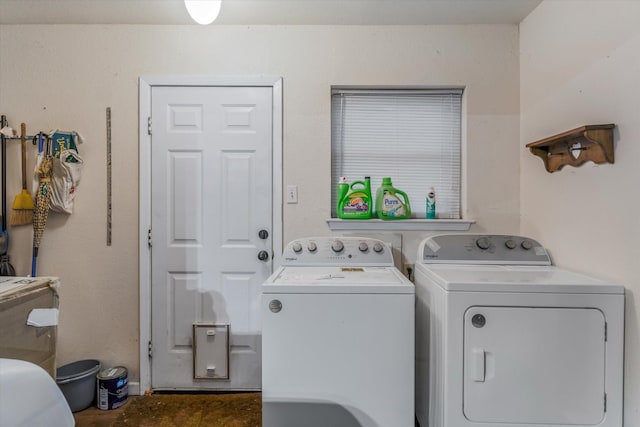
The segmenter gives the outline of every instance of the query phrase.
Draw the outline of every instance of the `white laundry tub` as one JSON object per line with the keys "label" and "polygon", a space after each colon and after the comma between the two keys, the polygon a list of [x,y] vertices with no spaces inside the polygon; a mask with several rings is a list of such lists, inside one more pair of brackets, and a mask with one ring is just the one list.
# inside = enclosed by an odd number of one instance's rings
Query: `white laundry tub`
{"label": "white laundry tub", "polygon": [[58,386],[48,373],[40,367],[32,363],[20,360],[0,358],[0,417],[0,425],[16,427],[35,427],[40,426],[63,427],[71,427],[75,425],[74,417],[63,395]]}

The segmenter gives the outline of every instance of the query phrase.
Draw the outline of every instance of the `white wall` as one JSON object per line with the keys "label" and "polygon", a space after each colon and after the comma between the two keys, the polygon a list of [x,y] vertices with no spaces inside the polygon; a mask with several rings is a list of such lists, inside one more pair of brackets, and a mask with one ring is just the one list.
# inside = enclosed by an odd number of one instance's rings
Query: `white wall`
{"label": "white wall", "polygon": [[[466,85],[465,182],[465,215],[478,221],[475,230],[511,233],[518,232],[519,174],[519,115],[518,34],[517,26],[305,26],[285,27],[209,26],[19,26],[0,26],[0,112],[7,115],[13,128],[26,121],[29,132],[58,128],[79,130],[88,142],[79,149],[86,165],[72,217],[51,214],[40,253],[39,274],[62,277],[58,364],[93,356],[108,365],[127,365],[132,379],[138,378],[138,114],[138,77],[142,75],[282,75],[284,95],[284,184],[298,184],[299,204],[284,206],[284,242],[303,236],[330,234],[325,221],[330,213],[330,131],[330,85]],[[105,107],[112,107],[113,171],[113,246],[106,247],[106,194]],[[19,275],[29,273],[31,236],[29,228],[12,228],[10,255]],[[9,202],[19,190],[18,148],[13,145],[9,151]],[[425,233],[405,233],[405,257],[414,260],[417,243]],[[34,149],[30,146],[29,164],[33,165]]]}
{"label": "white wall", "polygon": [[626,286],[625,409],[625,426],[640,426],[640,354],[638,308],[640,287],[640,251],[637,243],[640,237],[638,186],[640,179],[640,121],[638,117],[640,94],[640,1],[552,1],[546,0],[520,25],[521,127],[521,145],[584,125],[615,123],[615,164],[595,165],[589,162],[578,168],[568,167],[551,174],[546,172],[540,159],[521,149],[521,231],[539,239],[549,248],[556,264],[611,280]]}

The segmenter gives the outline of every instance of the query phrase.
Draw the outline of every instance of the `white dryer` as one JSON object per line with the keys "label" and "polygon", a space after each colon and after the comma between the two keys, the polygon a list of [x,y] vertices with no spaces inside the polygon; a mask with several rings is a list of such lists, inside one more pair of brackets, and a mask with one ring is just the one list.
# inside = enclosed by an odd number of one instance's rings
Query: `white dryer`
{"label": "white dryer", "polygon": [[418,250],[415,273],[416,296],[416,415],[421,427],[622,427],[623,376],[624,287],[554,267],[544,247],[532,239],[517,236],[451,234],[434,236],[423,241]]}
{"label": "white dryer", "polygon": [[289,243],[284,251],[282,265],[262,286],[262,377],[263,427],[414,427],[414,327],[415,287],[393,265],[391,249],[382,241],[355,237],[328,238],[327,237],[300,239]]}

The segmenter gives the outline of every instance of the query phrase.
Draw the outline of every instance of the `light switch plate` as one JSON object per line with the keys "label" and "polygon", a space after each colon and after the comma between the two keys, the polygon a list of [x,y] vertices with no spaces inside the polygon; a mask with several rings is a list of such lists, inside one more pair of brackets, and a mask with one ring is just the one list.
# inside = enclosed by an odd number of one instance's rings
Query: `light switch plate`
{"label": "light switch plate", "polygon": [[297,185],[287,185],[286,194],[286,199],[288,204],[297,204],[298,202],[298,192]]}

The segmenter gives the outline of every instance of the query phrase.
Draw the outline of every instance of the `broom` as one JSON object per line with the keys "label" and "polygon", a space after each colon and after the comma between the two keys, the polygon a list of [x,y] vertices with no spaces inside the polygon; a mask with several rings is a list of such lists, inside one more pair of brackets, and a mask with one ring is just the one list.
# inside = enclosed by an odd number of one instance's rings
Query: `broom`
{"label": "broom", "polygon": [[21,225],[32,224],[33,218],[34,203],[32,197],[27,189],[26,166],[26,124],[21,122],[21,149],[22,171],[22,192],[15,197],[10,218],[10,225]]}

